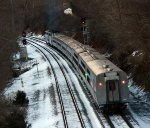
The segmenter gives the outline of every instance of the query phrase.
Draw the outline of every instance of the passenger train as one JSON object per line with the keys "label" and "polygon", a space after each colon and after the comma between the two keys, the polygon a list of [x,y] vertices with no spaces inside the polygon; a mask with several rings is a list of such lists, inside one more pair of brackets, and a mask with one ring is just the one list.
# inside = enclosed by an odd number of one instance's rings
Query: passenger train
{"label": "passenger train", "polygon": [[72,62],[73,66],[79,74],[93,97],[93,98],[98,104],[98,105],[103,107],[104,108],[116,108],[120,107],[124,108],[128,102],[129,97],[129,93],[128,86],[127,87],[128,82],[126,73],[119,68],[94,49],[87,45],[84,45],[73,39],[64,35],[58,34],[54,36],[51,32],[46,31],[45,38],[49,45],[55,48],[60,51],[63,55],[65,55],[70,62]]}

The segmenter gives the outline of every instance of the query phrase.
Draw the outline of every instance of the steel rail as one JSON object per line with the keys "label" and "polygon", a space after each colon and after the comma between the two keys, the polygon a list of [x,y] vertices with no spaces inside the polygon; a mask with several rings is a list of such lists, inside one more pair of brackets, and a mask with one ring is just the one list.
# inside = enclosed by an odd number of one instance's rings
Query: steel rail
{"label": "steel rail", "polygon": [[[84,90],[85,90],[87,94],[89,99],[91,100],[92,104],[92,105],[94,108],[96,113],[99,118],[101,124],[103,128],[105,128],[105,125],[104,125],[102,120],[100,116],[103,115],[103,118],[104,116],[107,122],[110,127],[114,128],[114,126],[111,122],[110,120],[106,119],[106,118],[102,112],[100,115],[100,111],[98,110],[100,110],[98,105],[95,103],[94,104],[94,100],[92,96],[87,87],[84,86]],[[44,40],[39,38],[33,37],[30,39],[34,39],[36,41],[40,41],[42,44],[44,41]],[[46,41],[45,40],[45,42],[46,42]],[[106,125],[106,127],[107,127],[107,126]]]}
{"label": "steel rail", "polygon": [[[73,102],[77,113],[80,121],[81,123],[82,128],[85,128],[85,126],[81,113],[77,104],[77,102],[74,95],[69,82],[67,78],[66,74],[63,68],[62,68],[60,64],[57,60],[54,55],[53,56],[59,64],[60,68],[64,75],[68,88],[71,95],[72,99]],[[51,55],[52,55],[52,54],[51,53]],[[63,67],[64,67],[64,66],[63,65]]]}
{"label": "steel rail", "polygon": [[30,42],[33,42],[31,43],[29,43],[29,40],[28,42],[29,44],[35,47],[45,56],[51,67],[53,72],[56,84],[56,87],[58,95],[61,108],[63,117],[64,123],[65,128],[68,128],[68,124],[66,114],[64,107],[63,100],[62,99],[61,92],[59,87],[58,82],[56,75],[56,74],[52,65],[50,61],[47,56],[46,56],[42,50],[41,50],[36,46],[32,44],[33,43],[34,43],[34,42],[30,40]]}
{"label": "steel rail", "polygon": [[59,63],[58,60],[54,54],[55,53],[53,53],[50,51],[48,51],[50,50],[34,42],[37,46],[38,45],[44,49],[51,54],[59,66],[61,70],[64,75],[65,81],[66,79],[67,86],[69,90],[69,92],[70,94],[74,105],[79,119],[81,124],[81,127],[84,128],[85,128],[85,125],[83,120],[82,115],[80,111],[76,100],[74,95],[70,84],[67,77],[65,72],[63,68],[64,68],[64,64],[62,69],[62,66],[60,65],[60,61]]}
{"label": "steel rail", "polygon": [[[101,112],[101,114],[103,114],[104,117],[104,116],[111,128],[115,128],[114,124],[112,122],[108,115],[107,115],[108,114],[102,113],[98,105],[96,105],[96,103],[93,106],[95,108],[98,114]],[[132,125],[132,123],[129,121],[128,118],[122,113],[120,115],[122,117],[126,124],[131,128],[134,128],[134,126]],[[43,39],[39,39],[39,38],[33,37],[32,39],[36,40],[36,41],[41,41],[41,42],[44,42],[44,40]],[[103,124],[101,120],[100,121],[103,127],[105,126]],[[89,91],[87,91],[87,88],[84,89],[89,93]],[[65,77],[65,79],[67,78]],[[46,41],[45,41],[46,42]],[[54,53],[53,53],[54,54]],[[63,71],[64,72],[64,71]],[[67,80],[68,81],[68,80]],[[69,87],[68,87],[69,88]],[[69,89],[70,90],[70,89]],[[89,94],[88,94],[89,95]],[[91,97],[91,96],[90,97]],[[92,98],[91,99],[92,99]],[[93,100],[92,101],[93,101]],[[75,104],[76,104],[76,103]]]}
{"label": "steel rail", "polygon": [[122,117],[126,123],[130,128],[134,128],[134,127],[126,116],[122,113],[121,114]]}

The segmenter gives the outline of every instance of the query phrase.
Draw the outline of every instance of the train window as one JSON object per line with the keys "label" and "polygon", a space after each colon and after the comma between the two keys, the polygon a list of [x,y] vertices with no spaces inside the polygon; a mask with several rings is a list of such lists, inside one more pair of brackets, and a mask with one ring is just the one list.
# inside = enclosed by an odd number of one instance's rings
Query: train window
{"label": "train window", "polygon": [[108,80],[109,90],[112,91],[116,90],[115,81],[114,80],[110,80],[109,82]]}
{"label": "train window", "polygon": [[87,72],[89,76],[90,74],[90,72],[87,68]]}
{"label": "train window", "polygon": [[74,56],[76,57],[77,60],[78,58],[78,57],[74,52]]}
{"label": "train window", "polygon": [[65,48],[66,47],[62,46],[62,49],[65,50]]}
{"label": "train window", "polygon": [[70,53],[67,48],[67,53],[70,57],[71,55]]}
{"label": "train window", "polygon": [[85,66],[83,62],[81,60],[81,64],[85,69]]}
{"label": "train window", "polygon": [[75,67],[74,63],[72,63],[74,68],[75,68]]}
{"label": "train window", "polygon": [[90,85],[90,79],[87,75],[87,80],[89,83]]}
{"label": "train window", "polygon": [[85,76],[85,72],[81,66],[79,64],[80,71],[82,72],[83,76]]}
{"label": "train window", "polygon": [[73,60],[78,67],[78,63],[77,60],[73,57]]}

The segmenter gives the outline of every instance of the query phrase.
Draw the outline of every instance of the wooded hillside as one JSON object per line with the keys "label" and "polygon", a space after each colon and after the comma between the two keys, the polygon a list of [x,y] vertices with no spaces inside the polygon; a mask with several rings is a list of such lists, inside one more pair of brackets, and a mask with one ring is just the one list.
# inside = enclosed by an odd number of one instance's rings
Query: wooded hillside
{"label": "wooded hillside", "polygon": [[[4,1],[0,0],[0,17],[1,15],[0,24],[0,49],[1,47],[0,54],[0,71],[1,87],[9,80],[11,72],[10,71],[10,58],[13,52],[17,51],[16,39],[19,34],[25,29],[30,30],[37,32],[42,31],[48,28],[52,30],[65,31],[71,31],[77,34],[76,35],[75,38],[82,42],[83,42],[82,36],[81,25],[80,21],[81,17],[85,17],[89,20],[90,34],[91,40],[90,45],[94,47],[98,50],[103,53],[109,52],[113,54],[110,59],[122,69],[129,73],[132,73],[132,76],[136,82],[147,87],[148,87],[150,79],[150,65],[149,67],[150,60],[149,56],[150,40],[150,8],[150,0],[114,0],[94,0],[90,1],[84,0],[23,0],[12,0]],[[63,2],[69,2],[71,7],[73,10],[73,15],[63,15]],[[140,55],[132,56],[132,53],[137,50]]]}
{"label": "wooded hillside", "polygon": [[20,36],[23,30],[31,29],[32,30],[38,31],[43,29],[46,28],[47,22],[48,24],[48,19],[46,19],[46,13],[49,8],[48,7],[51,3],[47,0],[22,0],[0,0],[0,46],[0,90],[2,90],[6,84],[10,79],[12,77],[11,70],[11,65],[10,61],[12,54],[18,50],[16,40],[18,36]]}
{"label": "wooded hillside", "polygon": [[[101,52],[108,52],[113,54],[110,59],[122,69],[128,73],[137,83],[144,86],[149,90],[150,72],[150,36],[150,0],[96,0],[92,1],[80,0],[71,0],[72,4],[73,10],[76,16],[81,17],[86,17],[90,22],[89,26],[91,35],[91,45],[98,49]],[[137,50],[138,55],[133,56],[132,53]]]}

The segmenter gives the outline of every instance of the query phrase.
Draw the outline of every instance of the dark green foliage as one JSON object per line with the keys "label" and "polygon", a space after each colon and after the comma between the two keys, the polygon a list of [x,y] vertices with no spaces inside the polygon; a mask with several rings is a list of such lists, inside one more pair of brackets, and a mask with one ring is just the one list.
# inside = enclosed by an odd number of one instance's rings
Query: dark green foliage
{"label": "dark green foliage", "polygon": [[26,99],[26,95],[25,92],[21,91],[18,91],[15,99],[13,102],[15,105],[23,105],[28,104],[29,101],[27,97]]}

